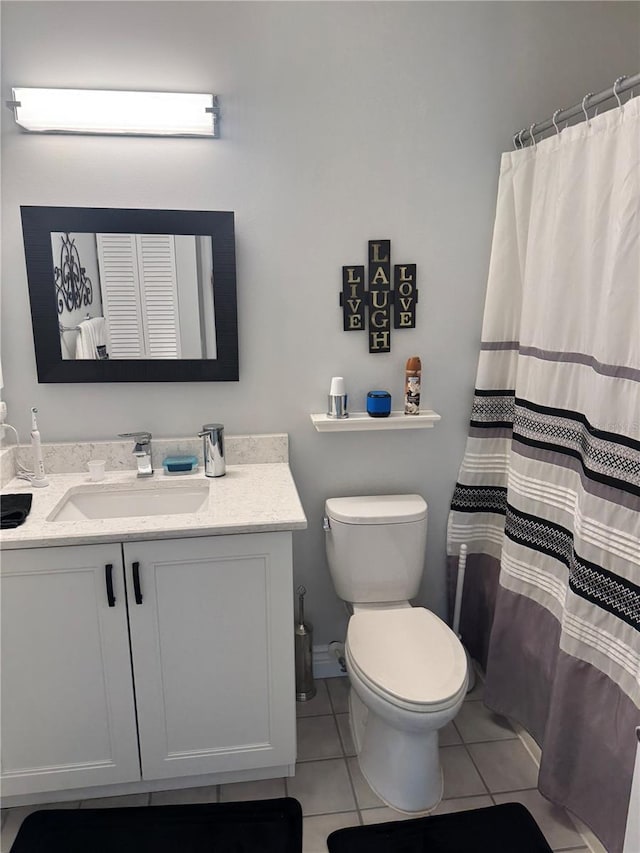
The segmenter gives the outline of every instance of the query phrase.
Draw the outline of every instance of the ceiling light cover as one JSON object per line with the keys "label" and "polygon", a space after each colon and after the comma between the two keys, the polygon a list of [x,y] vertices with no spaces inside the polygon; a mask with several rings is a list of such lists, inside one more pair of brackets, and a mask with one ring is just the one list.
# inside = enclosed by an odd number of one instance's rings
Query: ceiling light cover
{"label": "ceiling light cover", "polygon": [[27,131],[47,133],[111,134],[214,137],[218,136],[218,113],[216,96],[209,94],[174,93],[73,89],[30,88],[19,87],[12,90],[16,122]]}

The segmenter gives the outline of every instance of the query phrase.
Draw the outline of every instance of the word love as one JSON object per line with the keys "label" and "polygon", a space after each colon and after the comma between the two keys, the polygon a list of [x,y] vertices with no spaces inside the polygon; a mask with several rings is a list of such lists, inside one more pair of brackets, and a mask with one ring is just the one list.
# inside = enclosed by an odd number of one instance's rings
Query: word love
{"label": "word love", "polygon": [[[390,329],[415,328],[418,293],[416,286],[416,264],[394,265],[393,270],[393,291],[391,285],[390,240],[373,240],[368,242],[368,262],[367,275],[365,279],[365,266],[342,266],[342,291],[339,304],[343,307],[344,331],[365,330],[365,322],[368,309],[369,352],[374,353],[390,352]],[[368,286],[365,290],[365,280]]]}

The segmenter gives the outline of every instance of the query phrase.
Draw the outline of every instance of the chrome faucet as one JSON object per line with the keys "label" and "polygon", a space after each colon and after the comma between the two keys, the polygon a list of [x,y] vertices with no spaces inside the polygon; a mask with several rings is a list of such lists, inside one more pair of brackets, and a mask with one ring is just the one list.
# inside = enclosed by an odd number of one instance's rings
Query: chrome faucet
{"label": "chrome faucet", "polygon": [[143,478],[152,476],[154,472],[152,467],[151,454],[151,442],[152,434],[146,431],[119,434],[119,437],[126,438],[134,438],[136,442],[134,448],[133,453],[136,458],[137,464],[137,478]]}

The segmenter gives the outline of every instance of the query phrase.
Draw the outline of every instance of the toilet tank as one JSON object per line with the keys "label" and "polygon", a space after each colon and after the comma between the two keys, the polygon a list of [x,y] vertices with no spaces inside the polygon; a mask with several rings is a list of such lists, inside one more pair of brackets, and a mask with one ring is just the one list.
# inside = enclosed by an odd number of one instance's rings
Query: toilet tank
{"label": "toilet tank", "polygon": [[412,494],[331,498],[325,502],[325,513],[328,521],[325,525],[325,538],[327,559],[334,587],[339,597],[348,602],[357,603],[399,602],[409,600],[417,594],[424,566],[427,528],[427,504],[420,495]]}

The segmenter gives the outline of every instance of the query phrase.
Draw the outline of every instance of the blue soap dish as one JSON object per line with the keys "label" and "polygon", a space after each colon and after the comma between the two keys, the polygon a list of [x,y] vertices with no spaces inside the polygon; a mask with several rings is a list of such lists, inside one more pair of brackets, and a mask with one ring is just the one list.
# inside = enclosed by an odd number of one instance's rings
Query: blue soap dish
{"label": "blue soap dish", "polygon": [[169,475],[182,474],[187,474],[196,472],[198,467],[198,460],[196,456],[169,456],[164,459],[162,464],[164,469],[164,473]]}

